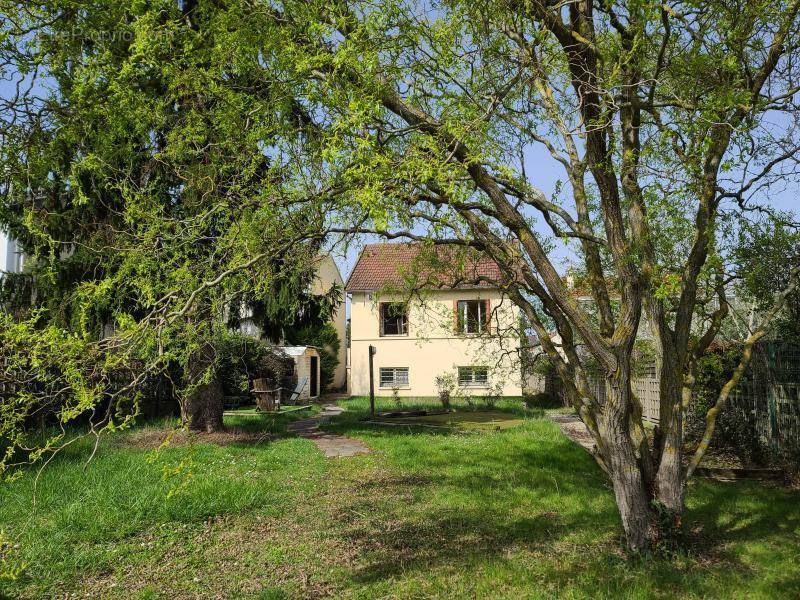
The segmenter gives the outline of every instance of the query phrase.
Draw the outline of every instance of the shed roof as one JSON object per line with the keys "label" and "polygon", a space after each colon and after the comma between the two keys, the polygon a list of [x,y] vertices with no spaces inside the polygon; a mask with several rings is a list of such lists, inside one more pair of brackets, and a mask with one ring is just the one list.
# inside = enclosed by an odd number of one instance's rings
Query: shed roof
{"label": "shed roof", "polygon": [[302,356],[309,349],[317,350],[316,346],[284,346],[280,348],[284,353],[290,356],[296,357],[297,356]]}

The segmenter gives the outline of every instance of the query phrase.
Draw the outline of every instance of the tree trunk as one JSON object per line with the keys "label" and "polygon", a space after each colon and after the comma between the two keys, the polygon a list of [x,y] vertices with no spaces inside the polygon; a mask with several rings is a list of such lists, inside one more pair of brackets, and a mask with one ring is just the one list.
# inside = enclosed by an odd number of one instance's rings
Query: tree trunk
{"label": "tree trunk", "polygon": [[657,538],[657,534],[649,487],[645,481],[629,430],[628,414],[631,408],[630,374],[622,370],[607,380],[607,396],[605,409],[598,424],[604,445],[603,456],[608,466],[616,500],[626,538],[628,548],[635,552],[647,552],[652,548]]}
{"label": "tree trunk", "polygon": [[[192,391],[185,400],[184,413],[184,422],[188,422],[189,428],[196,431],[215,432],[223,429],[223,404],[224,392],[218,376],[214,371],[210,380],[200,383]],[[194,385],[203,380],[209,368],[214,368],[215,350],[211,343],[207,342],[192,354],[188,367],[188,380],[190,385]]]}
{"label": "tree trunk", "polygon": [[656,450],[659,460],[654,486],[654,496],[672,516],[674,528],[679,526],[684,501],[683,468],[682,464],[683,444],[683,375],[671,361],[664,361],[665,365],[661,368],[660,397],[661,414],[659,428],[662,433],[658,441],[659,446]]}

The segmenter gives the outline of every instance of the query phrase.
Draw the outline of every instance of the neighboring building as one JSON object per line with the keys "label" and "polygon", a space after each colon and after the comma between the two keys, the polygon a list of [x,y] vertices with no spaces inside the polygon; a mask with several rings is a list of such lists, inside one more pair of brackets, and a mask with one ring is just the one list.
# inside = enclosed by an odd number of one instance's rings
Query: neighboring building
{"label": "neighboring building", "polygon": [[[347,370],[346,359],[347,355],[346,334],[346,304],[344,295],[339,306],[333,315],[331,321],[335,328],[340,342],[338,357],[338,364],[333,377],[331,388],[345,390],[347,386]],[[333,258],[329,255],[320,256],[316,277],[312,286],[312,292],[319,295],[328,293],[335,284],[344,293],[344,282],[340,272]]]}
{"label": "neighboring building", "polygon": [[[344,297],[332,317],[331,321],[336,331],[340,341],[340,346],[338,354],[338,363],[329,388],[345,390],[347,386],[347,372],[346,359],[347,355],[346,338],[346,314]],[[318,260],[315,278],[311,285],[311,292],[316,295],[321,295],[330,291],[332,287],[337,286],[343,291],[344,282],[339,270],[333,258],[329,255],[321,255]],[[243,314],[239,324],[239,330],[246,335],[259,339],[262,333],[261,329],[252,317],[252,311],[247,307],[242,307]]]}
{"label": "neighboring building", "polygon": [[24,255],[16,242],[1,231],[0,232],[0,277],[2,277],[2,273],[21,273],[24,263]]}
{"label": "neighboring building", "polygon": [[[477,255],[472,263],[454,267],[446,277],[425,273],[425,283],[411,302],[402,302],[404,296],[399,290],[404,287],[422,249],[422,245],[410,243],[368,244],[362,252],[345,287],[350,296],[351,346],[350,360],[351,370],[350,393],[359,396],[369,394],[369,346],[375,346],[374,367],[375,389],[377,395],[422,396],[437,396],[436,376],[449,373],[457,378],[461,389],[472,395],[484,395],[496,390],[504,396],[521,396],[520,346],[518,310],[492,281],[500,280],[500,269],[489,257]],[[447,250],[440,248],[438,257],[446,259]],[[483,280],[471,283],[455,283],[479,279]]]}

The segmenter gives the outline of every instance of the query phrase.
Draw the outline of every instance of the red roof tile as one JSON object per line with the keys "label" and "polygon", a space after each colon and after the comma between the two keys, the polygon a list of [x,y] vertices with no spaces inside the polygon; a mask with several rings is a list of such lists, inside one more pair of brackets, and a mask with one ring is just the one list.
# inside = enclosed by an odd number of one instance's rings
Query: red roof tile
{"label": "red roof tile", "polygon": [[[491,282],[501,280],[501,272],[494,260],[474,250],[450,246],[430,246],[417,243],[381,243],[365,245],[345,286],[346,291],[368,291],[412,286],[419,289],[429,288],[497,287]],[[487,277],[490,281],[480,280]]]}

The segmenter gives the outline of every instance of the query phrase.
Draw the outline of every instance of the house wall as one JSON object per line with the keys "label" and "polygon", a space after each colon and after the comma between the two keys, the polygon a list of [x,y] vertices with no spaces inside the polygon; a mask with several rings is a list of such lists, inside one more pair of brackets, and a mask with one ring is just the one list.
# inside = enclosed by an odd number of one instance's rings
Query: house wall
{"label": "house wall", "polygon": [[[346,316],[345,301],[343,297],[338,309],[333,315],[332,322],[337,332],[340,342],[338,361],[331,386],[336,389],[345,389],[347,384],[346,379],[347,375],[346,364],[347,350],[346,345]],[[321,257],[316,278],[312,287],[313,294],[323,294],[328,292],[334,285],[338,285],[342,290],[344,282],[333,258],[329,254]]]}
{"label": "house wall", "polygon": [[[378,302],[394,301],[392,297],[378,297],[374,294],[359,292],[351,293],[351,395],[369,395],[368,349],[371,344],[378,349],[374,359],[375,389],[376,395],[391,396],[394,390],[380,387],[380,367],[409,367],[409,386],[398,390],[400,396],[434,396],[438,394],[435,382],[436,375],[447,373],[457,374],[458,366],[489,366],[489,385],[501,382],[503,396],[521,396],[521,373],[519,357],[518,314],[516,307],[497,290],[474,289],[470,290],[448,290],[427,292],[422,300],[413,302],[409,308],[407,336],[381,336],[378,314]],[[493,335],[458,335],[454,330],[454,301],[470,299],[490,300]],[[467,392],[478,396],[487,392],[487,387],[470,387]]]}

